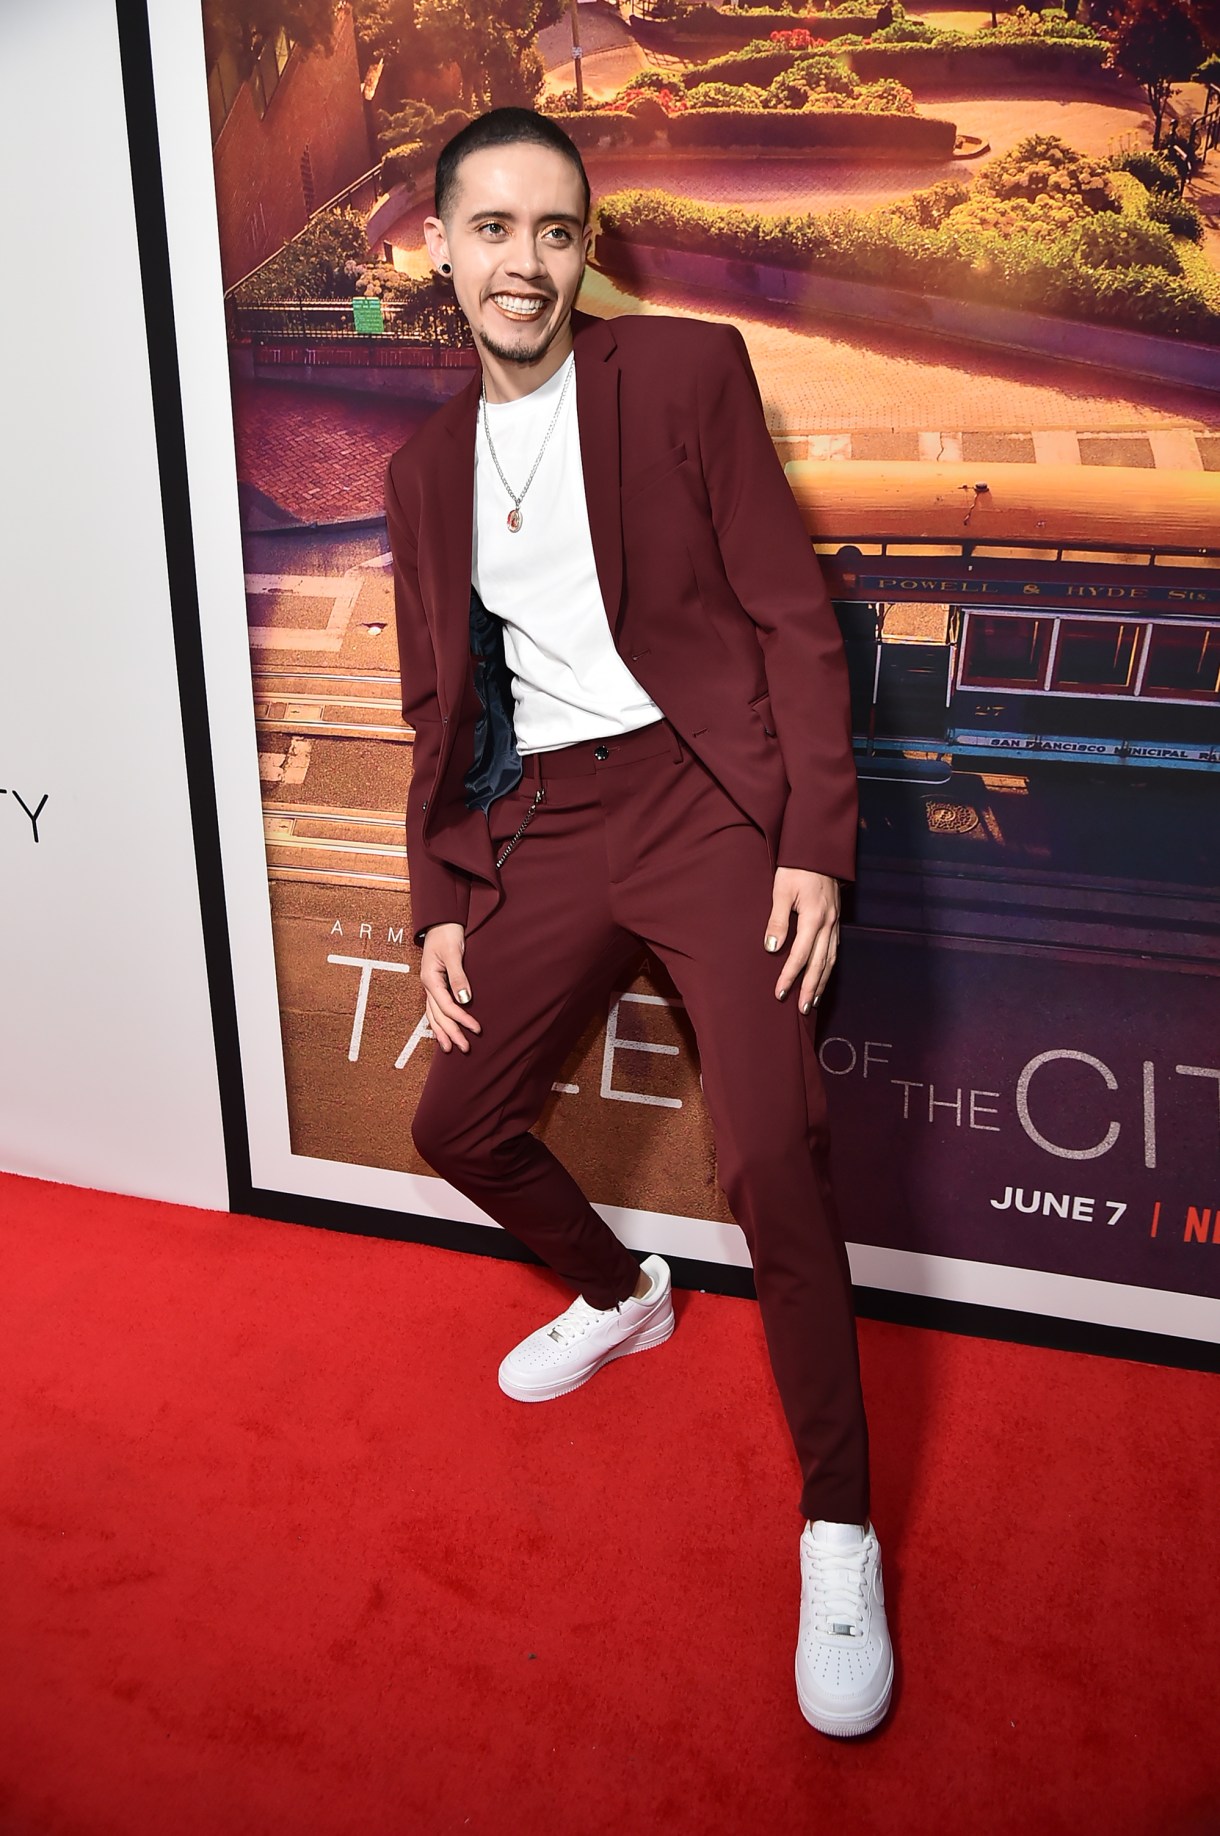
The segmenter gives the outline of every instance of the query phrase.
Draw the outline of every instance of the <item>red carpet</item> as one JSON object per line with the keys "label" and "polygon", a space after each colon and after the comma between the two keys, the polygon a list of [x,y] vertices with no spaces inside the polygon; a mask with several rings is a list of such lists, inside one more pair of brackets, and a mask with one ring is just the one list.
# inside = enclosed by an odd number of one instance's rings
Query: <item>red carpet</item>
{"label": "red carpet", "polygon": [[893,1714],[877,1735],[836,1745],[803,1723],[791,1680],[798,1598],[797,1470],[770,1380],[756,1306],[742,1300],[677,1292],[678,1333],[664,1349],[614,1364],[571,1398],[527,1408],[501,1396],[494,1375],[502,1351],[570,1298],[558,1279],[532,1267],[2,1178],[3,1631],[0,1694],[0,1831],[11,1836],[378,1836],[724,1832],[1200,1836],[1220,1831],[1218,1475],[1220,1381],[1216,1377],[861,1322],[875,1495],[899,1665]]}

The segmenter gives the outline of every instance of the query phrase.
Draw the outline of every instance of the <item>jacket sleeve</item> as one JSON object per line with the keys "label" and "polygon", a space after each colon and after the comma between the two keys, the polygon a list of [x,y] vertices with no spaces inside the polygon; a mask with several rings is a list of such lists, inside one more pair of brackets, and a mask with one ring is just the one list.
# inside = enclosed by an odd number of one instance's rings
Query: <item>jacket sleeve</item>
{"label": "jacket sleeve", "polygon": [[393,485],[392,462],[385,476],[385,507],[393,570],[394,600],[403,718],[415,731],[411,776],[406,807],[406,828],[414,942],[421,945],[424,933],[433,923],[467,923],[470,888],[469,878],[431,856],[423,838],[423,816],[440,755],[443,727],[437,694],[436,662],[419,586],[415,535]]}
{"label": "jacket sleeve", "polygon": [[767,427],[760,391],[743,337],[735,326],[722,322],[697,375],[699,442],[716,535],[729,583],[758,631],[778,741],[790,788],[780,831],[777,864],[822,872],[846,881],[855,877],[858,789],[852,748],[849,679],[844,644],[816,556]]}

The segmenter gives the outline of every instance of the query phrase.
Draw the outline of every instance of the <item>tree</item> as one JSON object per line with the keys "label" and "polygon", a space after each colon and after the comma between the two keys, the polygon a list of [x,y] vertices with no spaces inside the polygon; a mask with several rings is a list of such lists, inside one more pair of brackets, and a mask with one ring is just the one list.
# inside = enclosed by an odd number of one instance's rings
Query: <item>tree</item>
{"label": "tree", "polygon": [[[401,63],[409,68],[415,21],[415,0],[353,0],[353,13],[357,41],[360,48],[362,68],[380,58],[389,68]],[[400,87],[394,92],[399,98],[407,92]]]}
{"label": "tree", "polygon": [[261,45],[283,30],[302,50],[331,49],[336,0],[204,0],[203,12],[208,61],[210,65],[226,49],[235,58],[242,77],[248,74]]}
{"label": "tree", "polygon": [[1213,51],[1220,50],[1220,0],[1185,0],[1187,11],[1199,31],[1207,49]]}
{"label": "tree", "polygon": [[534,43],[539,31],[563,18],[564,0],[417,0],[415,10],[419,52],[430,67],[450,63],[458,68],[460,80],[460,105],[472,115],[502,105],[532,106],[543,86],[544,70]]}
{"label": "tree", "polygon": [[1165,113],[1174,84],[1190,81],[1204,58],[1205,46],[1199,30],[1178,0],[1134,0],[1107,34],[1112,45],[1111,56],[1115,66],[1138,81],[1145,88],[1154,117],[1153,148],[1161,146]]}
{"label": "tree", "polygon": [[458,104],[469,116],[504,104],[533,107],[544,86],[545,71],[535,45],[538,32],[564,18],[567,0],[354,0],[356,30],[366,59],[385,59],[377,100],[391,114],[419,96],[420,74],[456,66],[460,85]]}
{"label": "tree", "polygon": [[451,109],[439,115],[426,103],[411,99],[392,114],[378,112],[378,142],[382,155],[382,179],[385,187],[401,182],[413,183],[419,175],[434,167],[441,149],[470,119],[463,110]]}

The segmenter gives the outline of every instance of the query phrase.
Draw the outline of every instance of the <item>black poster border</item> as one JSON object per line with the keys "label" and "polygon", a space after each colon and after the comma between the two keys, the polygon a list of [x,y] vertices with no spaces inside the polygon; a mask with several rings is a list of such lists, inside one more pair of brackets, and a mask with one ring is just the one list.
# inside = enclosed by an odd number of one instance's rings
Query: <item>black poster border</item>
{"label": "black poster border", "polygon": [[[203,655],[177,333],[173,310],[167,221],[146,0],[115,0],[154,419],[176,667],[208,988],[215,1049],[230,1211],[267,1220],[425,1245],[542,1266],[538,1257],[507,1234],[474,1224],[327,1200],[253,1186]],[[1186,1369],[1220,1372],[1220,1343],[887,1289],[856,1285],[854,1292],[859,1317],[983,1338]],[[755,1299],[752,1269],[667,1255],[677,1287]]]}

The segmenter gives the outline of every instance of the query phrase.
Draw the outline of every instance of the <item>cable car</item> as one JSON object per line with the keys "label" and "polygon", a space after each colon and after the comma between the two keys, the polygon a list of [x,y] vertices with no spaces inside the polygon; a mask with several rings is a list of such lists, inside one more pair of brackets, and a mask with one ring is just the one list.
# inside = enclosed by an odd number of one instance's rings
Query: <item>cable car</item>
{"label": "cable car", "polygon": [[941,765],[1006,755],[1024,761],[1069,757],[1109,765],[1220,770],[1220,474],[1032,464],[793,460],[784,467],[834,598],[851,669],[854,732],[861,761],[935,760]]}

